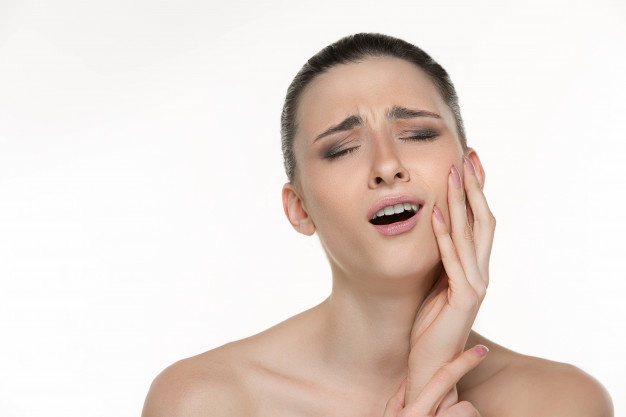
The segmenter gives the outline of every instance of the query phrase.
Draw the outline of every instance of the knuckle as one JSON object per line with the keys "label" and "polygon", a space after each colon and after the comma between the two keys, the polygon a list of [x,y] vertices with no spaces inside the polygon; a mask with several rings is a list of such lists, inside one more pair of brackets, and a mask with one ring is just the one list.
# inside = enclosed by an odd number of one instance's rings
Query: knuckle
{"label": "knuckle", "polygon": [[444,385],[453,384],[457,382],[454,374],[448,367],[444,366],[438,370],[435,374],[432,379],[435,384],[440,385],[438,384]]}
{"label": "knuckle", "polygon": [[474,241],[474,235],[473,230],[471,226],[468,221],[465,226],[464,229],[464,238],[469,241],[472,242]]}
{"label": "knuckle", "polygon": [[450,234],[453,241],[463,238],[462,239],[472,242],[474,241],[474,231],[472,226],[468,220],[462,228],[459,227],[458,229],[453,228]]}
{"label": "knuckle", "polygon": [[448,262],[448,261],[453,259],[454,257],[447,253],[443,251],[440,251],[440,254],[442,262],[444,263]]}
{"label": "knuckle", "polygon": [[497,222],[495,216],[494,217],[493,213],[489,212],[488,217],[488,224],[491,229],[495,229],[496,225]]}

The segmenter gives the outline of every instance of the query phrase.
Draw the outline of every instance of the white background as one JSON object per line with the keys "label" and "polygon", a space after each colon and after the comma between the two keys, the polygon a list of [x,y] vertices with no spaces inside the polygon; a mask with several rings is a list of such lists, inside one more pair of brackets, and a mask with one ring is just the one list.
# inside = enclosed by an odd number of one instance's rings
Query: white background
{"label": "white background", "polygon": [[333,5],[331,1],[294,2],[89,0],[0,0],[0,416],[138,416],[151,379],[170,363],[261,330],[323,300],[330,290],[329,271],[317,240],[295,234],[284,218],[279,194],[284,180],[279,134],[279,118],[286,87],[305,60],[327,44],[355,31],[375,31],[399,36],[424,48],[448,69],[458,89],[470,144],[478,150],[487,171],[487,195],[499,223],[492,259],[492,285],[478,319],[477,330],[501,344],[521,352],[575,364],[598,378],[612,394],[618,415],[626,415],[626,366],[623,349],[626,315],[625,219],[626,95],[626,3],[619,0],[573,1],[359,1]]}

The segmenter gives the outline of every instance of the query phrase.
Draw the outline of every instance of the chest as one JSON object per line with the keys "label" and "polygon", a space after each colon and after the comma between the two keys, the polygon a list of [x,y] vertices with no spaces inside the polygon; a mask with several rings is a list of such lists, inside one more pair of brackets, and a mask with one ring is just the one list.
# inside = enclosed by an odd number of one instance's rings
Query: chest
{"label": "chest", "polygon": [[255,389],[250,392],[250,400],[251,408],[249,416],[294,417],[344,417],[349,416],[370,417],[379,417],[383,415],[388,396],[384,394],[369,392],[353,386],[347,386],[339,387],[319,382],[289,381],[274,381],[267,379],[263,384],[255,385]]}

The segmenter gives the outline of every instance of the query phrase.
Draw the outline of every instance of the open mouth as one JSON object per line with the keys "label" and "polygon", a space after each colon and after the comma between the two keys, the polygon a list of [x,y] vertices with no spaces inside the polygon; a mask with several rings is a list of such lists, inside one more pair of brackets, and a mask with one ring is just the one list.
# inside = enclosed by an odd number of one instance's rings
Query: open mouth
{"label": "open mouth", "polygon": [[408,203],[399,203],[399,204],[387,206],[380,210],[370,219],[370,223],[377,225],[387,225],[408,220],[416,214],[420,206]]}

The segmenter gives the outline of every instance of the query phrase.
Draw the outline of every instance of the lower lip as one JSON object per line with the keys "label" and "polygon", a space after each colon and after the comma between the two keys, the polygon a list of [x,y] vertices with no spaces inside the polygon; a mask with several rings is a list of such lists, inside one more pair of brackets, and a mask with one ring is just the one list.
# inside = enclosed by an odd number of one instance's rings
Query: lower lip
{"label": "lower lip", "polygon": [[410,218],[401,222],[398,222],[386,225],[372,225],[378,232],[386,236],[393,236],[405,233],[411,230],[416,224],[422,207],[420,207],[416,214]]}

